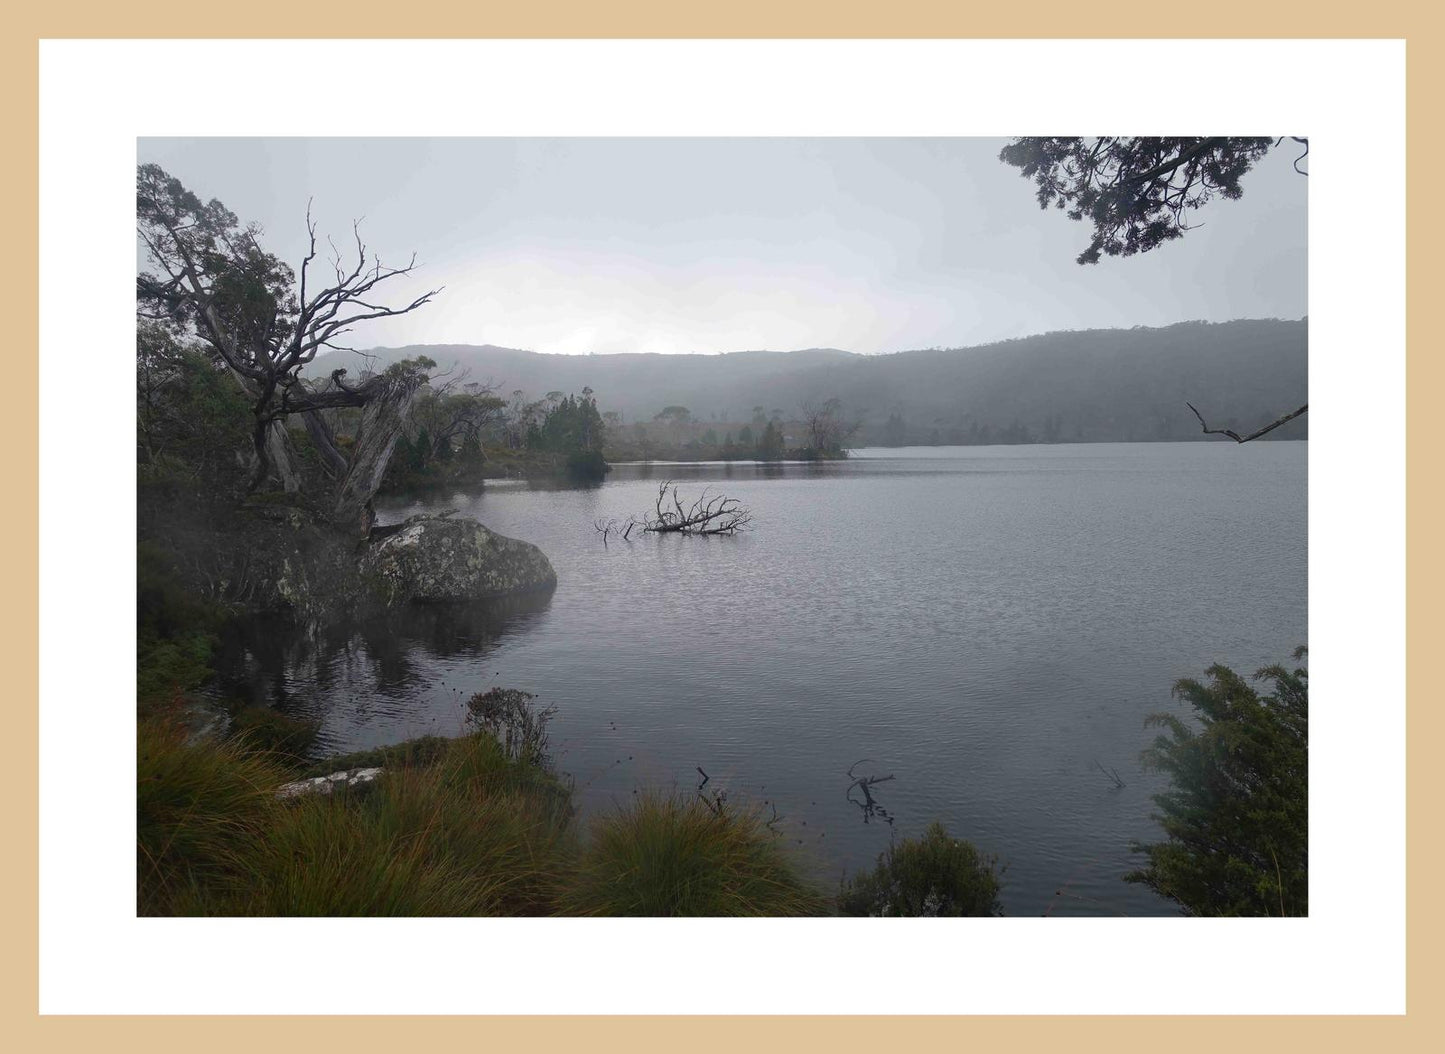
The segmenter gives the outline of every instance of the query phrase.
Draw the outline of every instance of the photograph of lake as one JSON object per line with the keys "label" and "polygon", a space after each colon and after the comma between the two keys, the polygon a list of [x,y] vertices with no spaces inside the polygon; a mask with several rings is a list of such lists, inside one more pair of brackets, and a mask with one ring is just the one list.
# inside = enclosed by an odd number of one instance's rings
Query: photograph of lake
{"label": "photograph of lake", "polygon": [[1308,916],[1308,139],[1216,138],[140,138],[136,170],[137,598],[137,914],[194,916]]}

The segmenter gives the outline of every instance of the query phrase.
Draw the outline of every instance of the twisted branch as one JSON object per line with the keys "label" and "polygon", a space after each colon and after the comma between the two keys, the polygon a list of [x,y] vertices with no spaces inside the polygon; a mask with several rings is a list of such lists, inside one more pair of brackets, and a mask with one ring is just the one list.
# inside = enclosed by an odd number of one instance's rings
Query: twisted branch
{"label": "twisted branch", "polygon": [[1284,415],[1268,425],[1248,435],[1242,437],[1235,431],[1228,429],[1211,429],[1207,424],[1198,410],[1191,403],[1185,402],[1201,424],[1204,434],[1222,434],[1232,439],[1237,443],[1249,442],[1262,436],[1306,412],[1309,404],[1304,405],[1293,411]]}

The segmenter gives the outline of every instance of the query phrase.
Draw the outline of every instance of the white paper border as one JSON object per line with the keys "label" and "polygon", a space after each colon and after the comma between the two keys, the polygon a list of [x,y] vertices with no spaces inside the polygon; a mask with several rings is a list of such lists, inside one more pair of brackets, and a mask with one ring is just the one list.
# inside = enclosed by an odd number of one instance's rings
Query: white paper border
{"label": "white paper border", "polygon": [[[1398,1013],[1404,1010],[1404,43],[1399,41],[582,41],[296,42],[78,41],[41,43],[41,1008],[43,1012],[518,1013],[1028,1013]],[[1311,388],[1310,576],[1312,684],[1311,918],[1306,920],[1034,919],[870,922],[862,920],[139,920],[134,917],[134,592],[132,410],[135,137],[221,135],[1019,135],[1063,132],[1310,135]],[[364,105],[326,106],[339,93]]]}

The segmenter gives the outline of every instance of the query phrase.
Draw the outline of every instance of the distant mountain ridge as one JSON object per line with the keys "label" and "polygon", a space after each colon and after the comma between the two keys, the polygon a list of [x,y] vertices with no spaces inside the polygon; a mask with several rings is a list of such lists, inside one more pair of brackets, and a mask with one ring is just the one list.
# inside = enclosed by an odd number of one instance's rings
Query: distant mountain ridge
{"label": "distant mountain ridge", "polygon": [[[578,356],[540,353],[488,345],[425,345],[372,349],[378,366],[422,354],[436,360],[441,369],[466,370],[471,380],[495,383],[505,397],[520,388],[532,399],[551,391],[576,392],[592,387],[602,411],[620,411],[625,422],[649,420],[665,406],[686,405],[695,417],[738,425],[752,420],[755,406],[791,416],[802,402],[839,398],[850,416],[864,422],[858,438],[863,442],[1128,441],[1195,438],[1201,430],[1184,402],[1198,406],[1213,427],[1254,428],[1307,401],[1308,322],[1268,319],[1218,323],[1184,322],[1165,327],[1054,332],[972,347],[863,355],[832,348],[704,354],[628,353]],[[356,371],[357,357],[336,352],[318,359],[308,372],[318,376],[342,364]],[[1306,416],[1279,429],[1271,437],[1302,438],[1308,434]]]}

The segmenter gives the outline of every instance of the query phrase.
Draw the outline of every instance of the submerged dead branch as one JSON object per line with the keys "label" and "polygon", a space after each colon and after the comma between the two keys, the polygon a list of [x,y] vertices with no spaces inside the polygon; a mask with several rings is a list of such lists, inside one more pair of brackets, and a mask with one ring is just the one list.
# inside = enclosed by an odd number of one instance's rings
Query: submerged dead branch
{"label": "submerged dead branch", "polygon": [[1111,766],[1107,768],[1096,759],[1093,765],[1112,782],[1115,789],[1121,789],[1127,785],[1118,774],[1116,770]]}
{"label": "submerged dead branch", "polygon": [[700,497],[689,505],[684,505],[676,486],[670,479],[660,485],[653,514],[639,520],[645,533],[677,533],[701,535],[719,535],[732,534],[747,528],[751,521],[751,511],[742,505],[738,499],[722,495],[712,495],[705,489]]}
{"label": "submerged dead branch", "polygon": [[710,793],[703,791],[710,779],[709,775],[698,765],[697,770],[703,778],[696,788],[696,797],[716,816],[720,818],[724,816],[726,804],[728,796],[726,790],[716,790]]}
{"label": "submerged dead branch", "polygon": [[[851,781],[845,792],[845,799],[862,809],[865,824],[875,817],[881,818],[891,826],[894,820],[890,813],[873,798],[871,788],[875,785],[893,780],[895,775],[877,776],[854,776],[854,770],[869,759],[865,758],[855,762],[846,772]],[[861,791],[863,797],[861,801],[853,796],[855,790]]]}

